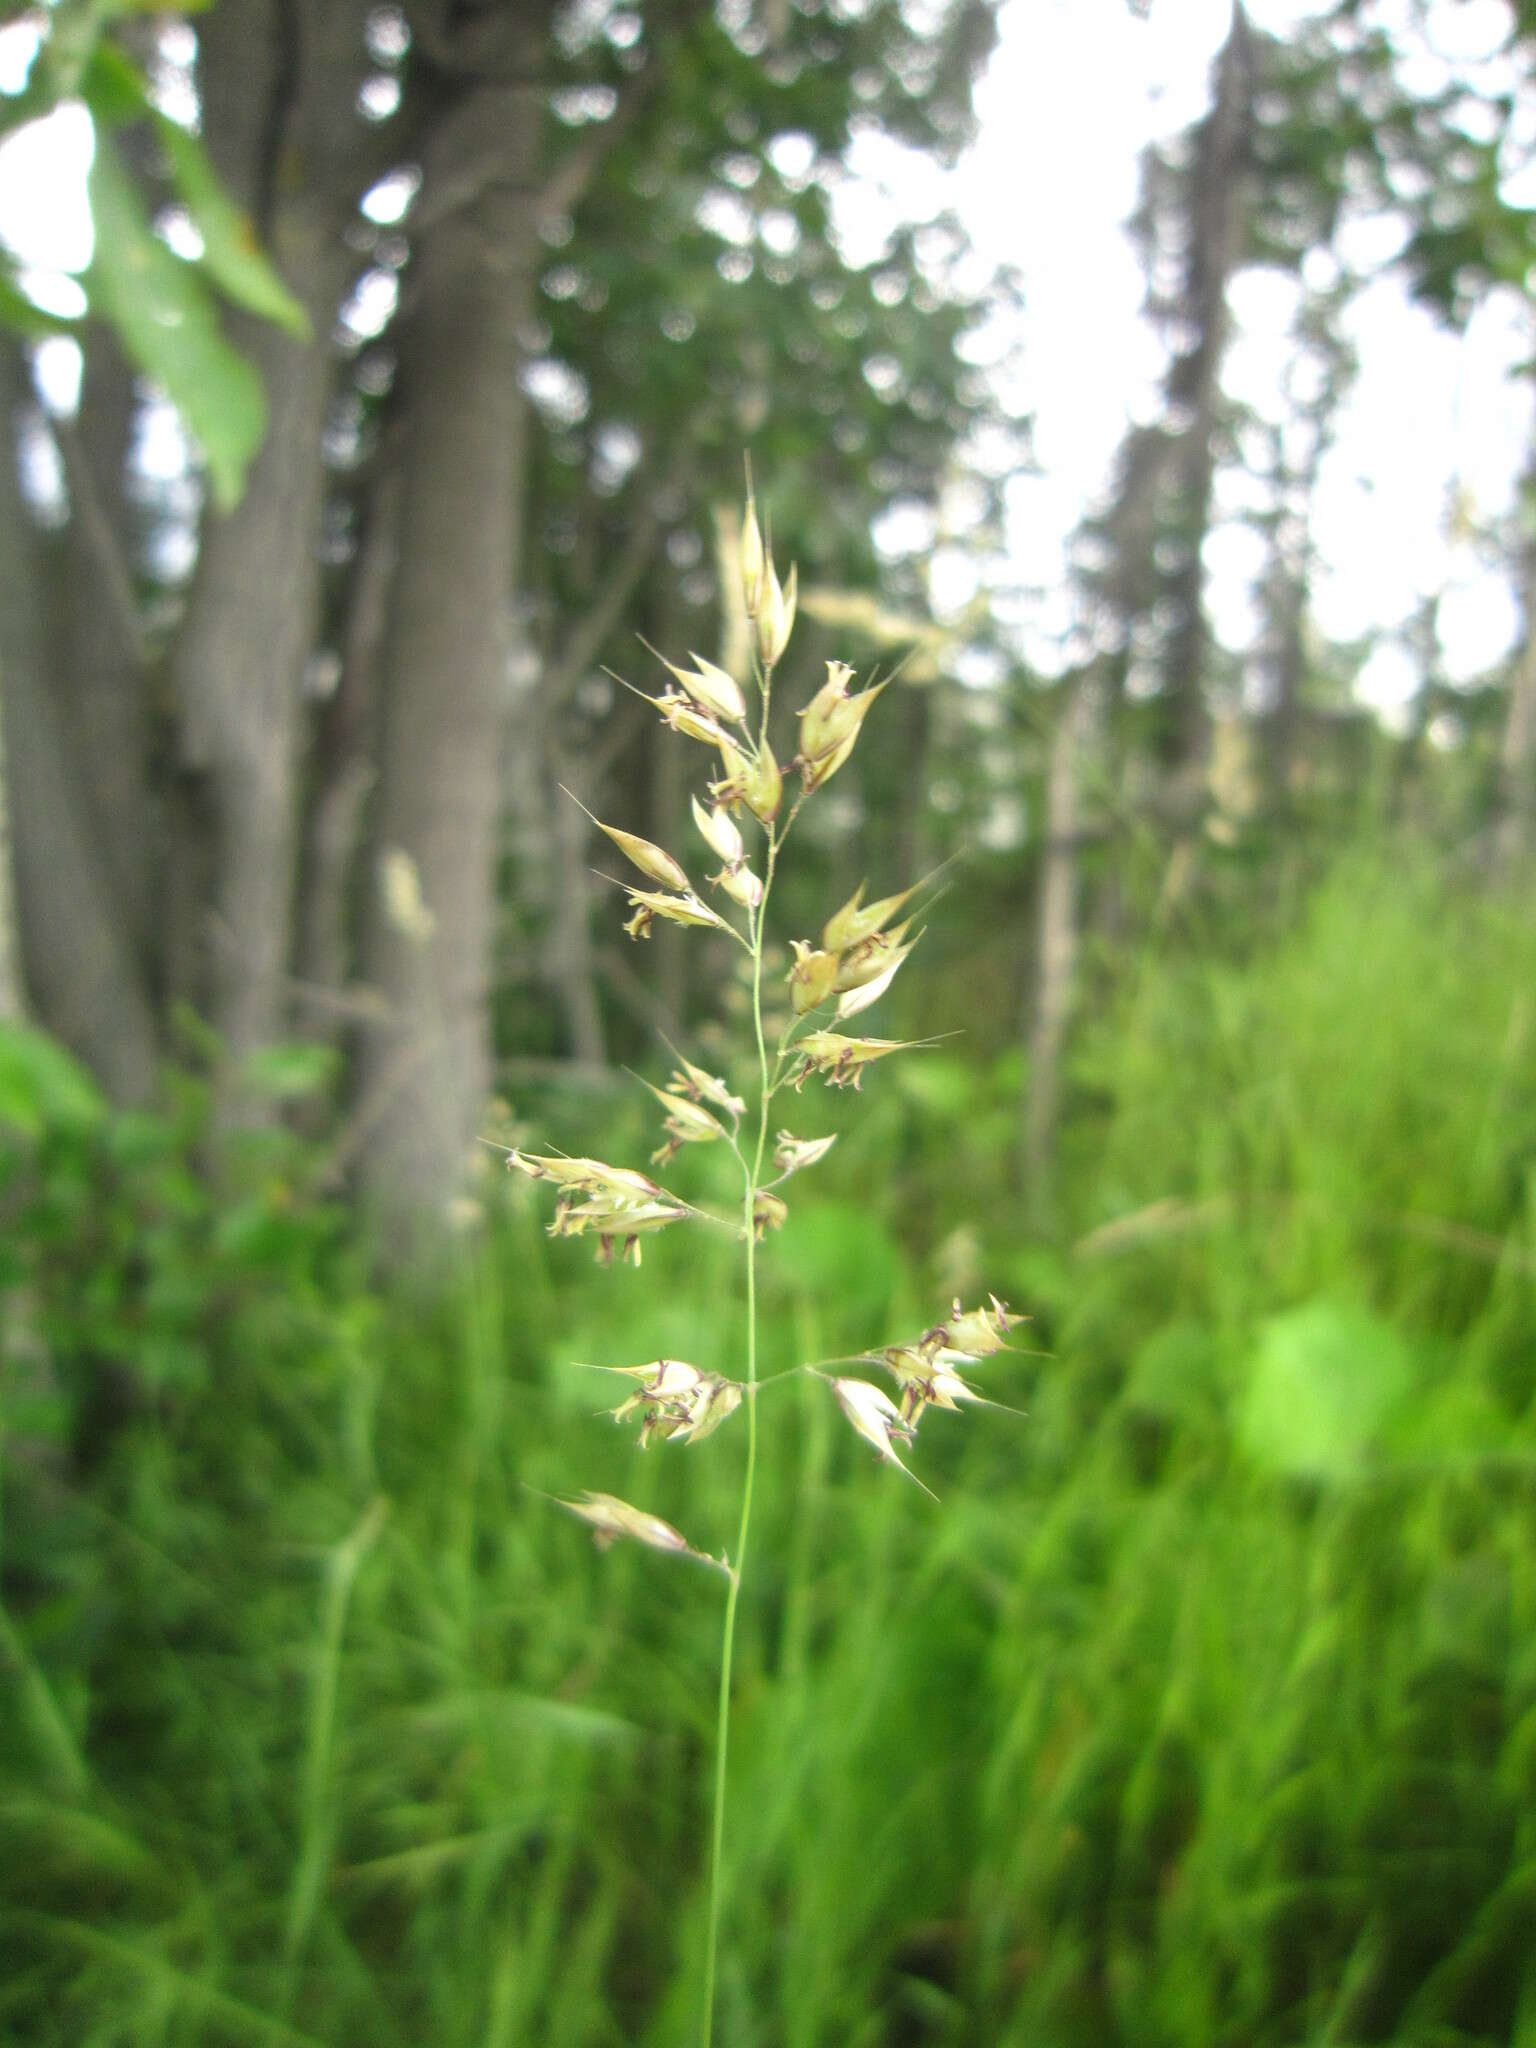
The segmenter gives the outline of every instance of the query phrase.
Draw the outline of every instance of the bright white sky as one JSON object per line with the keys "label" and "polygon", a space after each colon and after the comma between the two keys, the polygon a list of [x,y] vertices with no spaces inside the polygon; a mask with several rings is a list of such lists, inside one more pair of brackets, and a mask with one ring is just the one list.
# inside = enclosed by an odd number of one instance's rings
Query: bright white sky
{"label": "bright white sky", "polygon": [[[1127,420],[1151,416],[1162,365],[1158,344],[1139,314],[1144,282],[1123,225],[1136,200],[1138,155],[1148,141],[1187,126],[1207,105],[1211,63],[1229,27],[1229,0],[1156,0],[1143,21],[1121,0],[1007,0],[999,47],[979,93],[980,137],[951,177],[876,134],[860,139],[839,217],[852,256],[874,261],[890,220],[957,211],[986,266],[1008,263],[1022,274],[1027,303],[1023,332],[994,335],[1005,391],[1032,416],[1041,473],[1009,484],[1011,574],[1038,593],[1018,614],[1029,655],[1048,673],[1071,657],[1075,615],[1066,574],[1066,544],[1082,516],[1101,502]],[[1512,371],[1533,349],[1530,304],[1508,292],[1487,305],[1463,339],[1440,329],[1385,268],[1356,300],[1350,323],[1362,368],[1320,483],[1314,529],[1324,568],[1314,593],[1319,628],[1339,641],[1383,634],[1358,684],[1362,697],[1390,715],[1418,686],[1414,657],[1392,635],[1435,597],[1445,665],[1456,680],[1479,679],[1509,651],[1522,626],[1505,570],[1472,535],[1508,516],[1532,442],[1532,389]],[[88,259],[91,233],[82,190],[91,144],[84,112],[67,109],[0,145],[0,236],[41,272],[79,269]],[[1238,332],[1225,372],[1229,392],[1276,412],[1294,287],[1274,273],[1241,279],[1234,296]],[[1439,0],[1411,59],[1423,90],[1486,64],[1508,27],[1504,0]],[[1208,586],[1218,638],[1240,651],[1255,630],[1249,588],[1257,564],[1251,534],[1231,520],[1214,528],[1206,549]],[[972,558],[897,510],[880,536],[892,550],[931,553],[933,597],[940,610],[961,607],[976,586]],[[1345,259],[1371,269],[1398,246],[1392,223],[1376,217],[1351,224]],[[1280,34],[1318,8],[1319,0],[1249,0],[1257,25]],[[20,82],[32,38],[16,29],[0,31],[0,90]],[[1393,0],[1409,37],[1409,0]]]}
{"label": "bright white sky", "polygon": [[[1123,224],[1136,202],[1138,152],[1198,118],[1208,104],[1211,64],[1230,27],[1230,0],[1155,0],[1143,21],[1121,0],[1008,0],[999,48],[979,94],[980,137],[956,176],[946,181],[882,138],[866,137],[855,158],[867,190],[844,210],[850,239],[874,248],[890,210],[920,216],[954,206],[982,255],[1021,270],[1027,302],[1020,374],[1008,386],[1033,414],[1041,475],[1010,486],[1010,554],[1021,578],[1046,593],[1022,613],[1028,652],[1047,673],[1063,664],[1074,619],[1065,573],[1065,545],[1082,515],[1102,500],[1128,419],[1152,416],[1162,357],[1139,311],[1145,285]],[[1315,618],[1328,637],[1346,641],[1404,626],[1427,596],[1437,596],[1444,665],[1457,681],[1480,678],[1509,651],[1522,626],[1503,567],[1483,562],[1474,541],[1449,537],[1453,485],[1473,527],[1507,517],[1532,443],[1531,385],[1511,372],[1535,347],[1529,304],[1510,292],[1484,309],[1463,341],[1442,330],[1389,272],[1376,278],[1357,300],[1349,323],[1362,367],[1320,482],[1314,529],[1325,568],[1315,590]],[[1242,278],[1234,295],[1239,333],[1225,369],[1228,392],[1274,412],[1295,291],[1275,272]],[[1509,26],[1502,0],[1438,0],[1431,17],[1443,50],[1419,49],[1415,82],[1426,91],[1440,82],[1440,61],[1463,75],[1498,46]],[[1206,549],[1209,594],[1219,639],[1236,650],[1248,645],[1255,627],[1248,592],[1256,561],[1248,536],[1232,524],[1214,531]],[[1417,671],[1406,649],[1384,638],[1360,679],[1363,698],[1390,712],[1417,688]],[[1357,222],[1346,257],[1364,268],[1399,246],[1390,222]],[[1275,34],[1320,11],[1317,0],[1250,0],[1250,17]],[[940,555],[934,598],[962,605],[974,585],[962,558]],[[896,547],[930,538],[895,521],[887,540]]]}

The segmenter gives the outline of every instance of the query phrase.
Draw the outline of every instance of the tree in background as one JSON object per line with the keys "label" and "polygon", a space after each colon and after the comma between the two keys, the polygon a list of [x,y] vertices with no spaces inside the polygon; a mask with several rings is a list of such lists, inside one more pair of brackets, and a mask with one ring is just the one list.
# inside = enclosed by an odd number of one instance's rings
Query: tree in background
{"label": "tree in background", "polygon": [[[197,565],[171,628],[149,611],[125,488],[143,405],[109,336],[92,332],[78,421],[62,426],[68,513],[57,536],[37,531],[12,464],[2,480],[9,560],[35,591],[51,562],[69,602],[12,611],[4,662],[21,949],[36,1010],[129,1101],[147,1095],[178,1003],[209,1019],[218,1036],[224,1120],[260,1114],[250,1056],[295,1029],[297,964],[349,975],[353,924],[361,973],[355,1127],[364,1192],[397,1237],[453,1193],[489,1088],[493,904],[514,625],[552,616],[567,593],[539,569],[527,536],[585,523],[591,574],[614,530],[540,458],[529,392],[549,355],[542,312],[585,299],[589,389],[618,388],[645,461],[620,557],[632,590],[706,456],[717,484],[753,432],[821,451],[803,500],[839,517],[870,510],[882,481],[923,493],[961,428],[939,293],[898,250],[874,285],[841,274],[820,185],[808,179],[769,230],[733,332],[726,254],[699,218],[741,189],[746,165],[772,190],[776,138],[809,143],[808,171],[833,168],[856,114],[943,152],[964,139],[970,81],[990,42],[990,12],[973,0],[919,25],[892,3],[846,18],[820,9],[714,15],[687,4],[602,12],[486,6],[287,6],[256,0],[200,20],[195,88],[226,207],[265,241],[302,317],[230,323],[240,351],[189,410],[220,489],[197,523]],[[124,131],[120,179],[92,186],[99,227],[91,306],[124,313],[120,253],[175,291],[188,268],[143,225],[154,208],[186,197],[152,103],[111,109]],[[377,347],[337,355],[369,225],[359,209],[391,171],[420,188],[389,258],[405,270],[399,315]],[[336,526],[332,448],[359,410],[375,440],[362,519]],[[251,400],[250,366],[268,395],[265,430],[235,497],[249,443],[223,450],[220,409]],[[187,402],[152,320],[137,333],[137,361]],[[342,693],[316,716],[306,699],[317,656],[340,654]],[[603,651],[592,634],[565,646],[562,673],[579,676]],[[39,64],[51,64],[71,11],[59,10]],[[866,341],[877,308],[900,350]],[[541,669],[552,643],[524,634]],[[23,397],[12,351],[10,412]],[[554,272],[589,280],[564,296]]]}
{"label": "tree in background", "polygon": [[[1166,918],[1191,881],[1194,821],[1228,846],[1256,825],[1294,824],[1302,802],[1357,823],[1369,734],[1351,688],[1368,649],[1327,646],[1311,622],[1311,587],[1319,565],[1312,520],[1319,476],[1356,373],[1350,311],[1371,278],[1391,269],[1458,332],[1498,293],[1523,286],[1532,262],[1531,213],[1506,197],[1519,156],[1508,127],[1515,91],[1529,72],[1529,30],[1519,9],[1509,9],[1507,38],[1481,63],[1459,68],[1424,61],[1435,9],[1402,19],[1360,0],[1348,0],[1282,39],[1257,32],[1238,5],[1213,71],[1210,109],[1190,129],[1147,152],[1135,228],[1147,278],[1147,310],[1168,351],[1158,410],[1126,433],[1108,503],[1085,522],[1074,551],[1091,661],[1060,690],[1046,789],[1026,1037],[1031,1051],[1024,1152],[1030,1187],[1045,1187],[1054,1148],[1068,987],[1076,965],[1081,846],[1104,830],[1121,842],[1098,894],[1099,919],[1122,934],[1131,847],[1157,850],[1159,915]],[[1465,732],[1500,843],[1511,855],[1531,838],[1535,664],[1521,651],[1481,690],[1440,683],[1436,592],[1425,592],[1410,637],[1424,675],[1409,736],[1391,752],[1391,785],[1408,788],[1427,732]],[[1223,366],[1242,331],[1236,305],[1248,280],[1279,285],[1266,303],[1287,305],[1286,362],[1272,410],[1223,388]],[[1261,544],[1252,597],[1257,637],[1242,655],[1213,644],[1205,585],[1208,542],[1245,526]],[[1528,510],[1507,534],[1474,534],[1458,493],[1449,514],[1464,544],[1510,562],[1530,612]],[[1401,241],[1373,266],[1344,260],[1342,230],[1370,217],[1398,225]],[[1104,704],[1091,758],[1080,751],[1093,726],[1081,696]],[[1098,819],[1079,816],[1085,786]]]}

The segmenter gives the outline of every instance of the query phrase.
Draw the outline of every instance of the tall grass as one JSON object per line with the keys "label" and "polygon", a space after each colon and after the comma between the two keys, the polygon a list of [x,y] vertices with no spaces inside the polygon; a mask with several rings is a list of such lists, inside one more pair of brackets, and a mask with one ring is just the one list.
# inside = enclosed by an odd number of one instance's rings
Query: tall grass
{"label": "tall grass", "polygon": [[[1522,905],[1456,892],[1402,864],[1336,873],[1278,942],[1250,960],[1159,959],[1083,1034],[1071,1076],[1060,1242],[1024,1242],[1003,1158],[1018,1076],[945,1053],[871,1091],[866,1151],[792,1214],[761,1298],[762,1373],[900,1333],[933,1291],[998,1271],[1039,1318],[1018,1421],[929,1443],[943,1513],[917,1512],[807,1387],[780,1388],[782,1452],[758,1477],[754,1600],[741,1609],[719,2040],[729,2048],[1536,2041],[1536,1374],[1536,935]],[[730,1526],[739,1486],[731,1460],[634,1459],[570,1359],[699,1354],[736,1301],[733,1246],[659,1239],[641,1276],[598,1280],[517,1201],[495,1211],[448,1305],[384,1304],[364,1288],[339,1226],[293,1198],[299,1155],[263,1157],[236,1220],[200,1209],[170,1136],[77,1109],[9,1125],[0,1919],[0,2036],[65,2048],[187,2048],[226,2043],[674,2045],[694,2034],[709,1841],[700,1772],[712,1735],[718,1588],[619,1549],[603,1559],[528,1491],[610,1485],[692,1530]],[[920,1267],[900,1237],[919,1178],[943,1221],[949,1188],[988,1220]]]}

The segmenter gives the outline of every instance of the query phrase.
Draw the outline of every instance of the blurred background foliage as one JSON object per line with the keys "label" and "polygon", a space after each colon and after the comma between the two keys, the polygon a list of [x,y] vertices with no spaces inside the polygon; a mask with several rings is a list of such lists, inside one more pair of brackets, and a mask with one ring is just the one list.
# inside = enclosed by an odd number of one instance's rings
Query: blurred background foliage
{"label": "blurred background foliage", "polygon": [[[958,222],[901,231],[862,269],[839,251],[830,197],[860,119],[952,156],[994,25],[986,8],[350,9],[222,5],[188,23],[66,2],[11,14],[40,51],[10,127],[83,97],[122,206],[71,310],[50,310],[20,265],[1,276],[7,406],[21,437],[0,489],[0,653],[8,858],[1,924],[0,2032],[36,2044],[678,2044],[694,2035],[719,1584],[683,1563],[592,1547],[540,1495],[608,1487],[719,1548],[740,1484],[737,1441],[637,1458],[579,1363],[679,1356],[731,1371],[741,1311],[738,1249],[712,1232],[652,1240],[641,1272],[600,1273],[469,1135],[640,1162],[655,1120],[622,1065],[657,1071],[657,1025],[723,1073],[741,1068],[746,988],[710,940],[623,949],[565,780],[605,816],[684,851],[689,764],[604,673],[644,674],[633,636],[731,661],[741,645],[727,577],[744,444],[805,593],[790,697],[834,653],[869,666],[915,648],[784,876],[785,935],[812,931],[866,874],[880,892],[945,864],[925,941],[874,1029],[940,1039],[849,1094],[784,1098],[797,1132],[845,1132],[764,1259],[763,1372],[899,1338],[991,1287],[1033,1318],[985,1389],[1023,1414],[930,1418],[920,1466],[941,1507],[877,1470],[811,1383],[765,1389],[762,1508],[742,1622],[720,2034],[734,2048],[1111,2048],[1536,2042],[1536,663],[1527,644],[1470,691],[1435,669],[1396,731],[1350,694],[1366,649],[1328,645],[1309,614],[1315,469],[1352,376],[1343,272],[1302,302],[1296,431],[1270,438],[1222,389],[1234,278],[1328,245],[1348,194],[1391,192],[1408,276],[1450,323],[1530,271],[1530,234],[1455,86],[1416,97],[1375,8],[1349,0],[1283,42],[1234,15],[1207,115],[1145,164],[1138,231],[1169,362],[1160,416],[1135,428],[1073,571],[1092,632],[1057,676],[1033,673],[1010,635],[1002,502],[1029,428],[970,360],[985,322],[1029,319],[1015,278],[976,285]],[[1214,639],[1199,554],[1220,480],[1242,472],[1267,549],[1263,639],[1246,669]],[[934,620],[918,559],[881,553],[870,529],[894,501],[922,507],[983,564],[982,598]],[[85,343],[78,403],[42,410],[23,348]],[[419,881],[413,937],[374,880],[396,850]],[[167,356],[126,277],[186,311]],[[1530,588],[1524,519],[1482,541]],[[730,1176],[698,1147],[675,1174],[701,1200]],[[1507,60],[1524,79],[1530,24],[1512,9]]]}
{"label": "blurred background foliage", "polygon": [[[1027,1412],[931,1433],[922,1462],[942,1509],[880,1480],[813,1387],[769,1389],[763,1519],[744,1643],[725,2015],[729,2038],[766,2041],[1519,2040],[1528,2026],[1536,1745],[1531,1378],[1534,929],[1522,906],[1464,894],[1404,848],[1349,857],[1273,944],[1160,948],[1080,1036],[1057,1234],[1023,1235],[1007,1164],[1018,1064],[945,1053],[894,1075],[775,1243],[765,1323],[767,1371],[904,1331],[982,1276],[1034,1310],[1029,1350],[994,1388]],[[578,1358],[729,1354],[730,1245],[658,1240],[640,1276],[600,1274],[577,1246],[545,1244],[533,1202],[498,1203],[445,1297],[385,1306],[297,1139],[252,1138],[217,1200],[193,1167],[207,1092],[188,1081],[174,1118],[114,1115],[45,1041],[7,1039],[6,1296],[27,1315],[9,1364],[6,2021],[18,2040],[686,2040],[718,1595],[708,1575],[621,1550],[603,1559],[531,1494],[587,1483],[620,1491],[702,1536],[730,1521],[734,1460],[636,1455],[601,1419]],[[552,1100],[549,1125],[640,1157],[641,1115]]]}

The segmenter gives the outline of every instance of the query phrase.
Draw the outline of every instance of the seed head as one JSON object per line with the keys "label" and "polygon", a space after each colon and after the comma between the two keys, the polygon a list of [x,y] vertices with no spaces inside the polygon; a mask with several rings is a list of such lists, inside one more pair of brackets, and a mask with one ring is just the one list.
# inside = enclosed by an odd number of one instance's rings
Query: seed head
{"label": "seed head", "polygon": [[578,1236],[592,1232],[598,1239],[597,1261],[602,1265],[612,1264],[615,1242],[620,1244],[622,1257],[638,1267],[641,1263],[640,1236],[651,1234],[686,1216],[687,1207],[667,1197],[655,1202],[636,1203],[593,1196],[579,1204],[562,1197],[547,1232],[553,1237]]}
{"label": "seed head", "polygon": [[665,1198],[664,1191],[653,1179],[636,1170],[619,1168],[593,1159],[527,1154],[514,1149],[507,1156],[507,1169],[522,1171],[532,1179],[548,1181],[570,1191],[606,1195],[643,1203]]}
{"label": "seed head", "polygon": [[592,1232],[597,1236],[599,1263],[611,1263],[615,1240],[621,1243],[624,1256],[640,1264],[639,1238],[687,1216],[687,1206],[665,1192],[655,1181],[637,1171],[612,1167],[601,1161],[524,1154],[513,1150],[507,1164],[534,1179],[551,1181],[561,1189],[549,1231],[550,1236],[576,1236]]}
{"label": "seed head", "polygon": [[922,884],[918,883],[906,890],[866,906],[862,903],[867,884],[861,883],[855,893],[825,925],[821,942],[826,949],[839,952],[856,947],[882,930],[889,920]]}
{"label": "seed head", "polygon": [[777,1230],[782,1227],[788,1216],[787,1204],[776,1194],[766,1189],[759,1189],[754,1197],[753,1210],[753,1225],[755,1238],[761,1241],[769,1229]]}
{"label": "seed head", "polygon": [[904,953],[898,955],[872,980],[842,994],[834,1013],[836,1023],[845,1022],[872,1006],[888,989],[905,957]]}
{"label": "seed head", "polygon": [[792,632],[796,617],[798,601],[798,565],[793,563],[784,586],[782,601],[782,622],[781,633],[774,656],[775,662],[782,657]]}
{"label": "seed head", "polygon": [[904,948],[902,942],[911,925],[910,918],[890,932],[881,932],[854,943],[841,953],[835,987],[840,992],[859,988],[881,975],[893,960],[898,964],[912,950],[910,946]]}
{"label": "seed head", "polygon": [[689,697],[714,719],[735,723],[744,721],[746,706],[741,690],[729,673],[717,665],[690,651],[693,668],[685,670],[660,657]]}
{"label": "seed head", "polygon": [[874,1004],[886,991],[917,942],[903,946],[900,942],[909,926],[909,921],[892,932],[878,934],[859,943],[841,957],[834,990],[840,994],[835,1021],[846,1021]]}
{"label": "seed head", "polygon": [[595,820],[599,828],[638,869],[652,880],[670,889],[688,892],[691,887],[688,876],[679,863],[666,851],[643,838]]}
{"label": "seed head", "polygon": [[783,791],[782,773],[769,743],[765,738],[747,766],[742,782],[744,801],[761,824],[771,824],[781,808]]}
{"label": "seed head", "polygon": [[692,1410],[692,1419],[684,1430],[677,1433],[677,1441],[695,1444],[712,1434],[739,1408],[743,1397],[740,1385],[716,1375],[707,1375]]}
{"label": "seed head", "polygon": [[658,1088],[648,1082],[644,1084],[662,1105],[665,1111],[666,1142],[652,1156],[652,1163],[663,1164],[673,1157],[683,1144],[712,1142],[725,1136],[724,1128],[713,1114],[687,1093],[672,1093]]}
{"label": "seed head", "polygon": [[705,926],[727,929],[725,922],[716,912],[690,892],[676,895],[628,888],[627,893],[635,914],[626,922],[624,929],[633,938],[649,938],[656,916],[684,926]]}
{"label": "seed head", "polygon": [[881,1353],[881,1360],[897,1382],[900,1391],[899,1408],[903,1420],[913,1432],[928,1404],[954,1412],[962,1404],[980,1399],[950,1361],[951,1354],[942,1353],[935,1357],[928,1357],[921,1347],[893,1346]]}
{"label": "seed head", "polygon": [[604,1368],[640,1382],[636,1390],[613,1411],[614,1420],[622,1425],[638,1413],[641,1423],[639,1446],[644,1450],[652,1437],[695,1444],[718,1429],[739,1406],[742,1396],[740,1385],[679,1360],[658,1360],[638,1367]]}
{"label": "seed head", "polygon": [[746,503],[740,545],[740,569],[744,607],[749,619],[756,620],[764,582],[765,557],[761,531],[758,523],[754,496],[749,488]]}
{"label": "seed head", "polygon": [[729,1566],[693,1548],[678,1530],[660,1518],[606,1493],[585,1491],[575,1499],[558,1498],[557,1504],[588,1524],[593,1530],[598,1549],[605,1549],[621,1538],[635,1540],[659,1551],[689,1556],[729,1574]]}
{"label": "seed head", "polygon": [[787,1130],[781,1130],[777,1135],[774,1158],[782,1173],[788,1175],[813,1165],[823,1158],[836,1142],[836,1134],[818,1139],[804,1140],[797,1139]]}
{"label": "seed head", "polygon": [[656,698],[647,698],[671,729],[683,735],[726,750],[734,745],[730,737],[716,719],[697,709],[689,697],[669,689]]}
{"label": "seed head", "polygon": [[801,1062],[792,1077],[798,1091],[808,1073],[817,1072],[832,1086],[859,1088],[865,1066],[892,1053],[916,1046],[921,1041],[893,1041],[870,1038],[853,1038],[824,1030],[809,1033],[794,1046]]}
{"label": "seed head", "polygon": [[761,747],[748,754],[733,746],[722,752],[725,771],[721,779],[710,784],[710,795],[717,806],[733,808],[744,802],[761,823],[769,823],[777,813],[782,800],[782,772],[765,740]]}
{"label": "seed head", "polygon": [[742,1098],[733,1094],[723,1080],[711,1075],[679,1056],[679,1065],[671,1077],[672,1088],[698,1100],[708,1100],[736,1121],[744,1112],[745,1104]]}
{"label": "seed head", "polygon": [[711,885],[719,888],[742,908],[752,911],[761,903],[764,893],[764,885],[758,876],[744,864],[726,868],[709,878]]}
{"label": "seed head", "polygon": [[691,799],[694,821],[702,837],[715,855],[730,866],[743,857],[744,848],[741,833],[727,810],[720,808],[705,809],[696,796]]}
{"label": "seed head", "polygon": [[786,585],[781,587],[771,556],[765,562],[765,578],[755,619],[759,657],[765,668],[772,669],[782,657],[792,632],[797,604],[798,579],[796,566],[792,566]]}
{"label": "seed head", "polygon": [[802,941],[791,941],[795,959],[787,978],[790,986],[792,1009],[797,1016],[805,1015],[819,1007],[833,992],[839,967],[838,956],[814,949]]}
{"label": "seed head", "polygon": [[799,760],[805,793],[809,795],[826,783],[850,755],[866,715],[890,679],[850,698],[847,690],[854,673],[848,663],[828,661],[828,680],[801,714]]}
{"label": "seed head", "polygon": [[896,1451],[892,1440],[910,1441],[912,1433],[897,1408],[883,1391],[869,1382],[854,1378],[833,1378],[831,1383],[835,1396],[854,1430],[876,1450],[881,1459],[895,1467],[926,1492],[930,1491],[903,1462]]}
{"label": "seed head", "polygon": [[963,1312],[959,1299],[955,1299],[951,1317],[925,1334],[923,1343],[926,1348],[937,1338],[936,1350],[949,1350],[972,1359],[990,1356],[1006,1348],[1009,1331],[1028,1318],[1011,1310],[993,1294],[987,1306]]}

